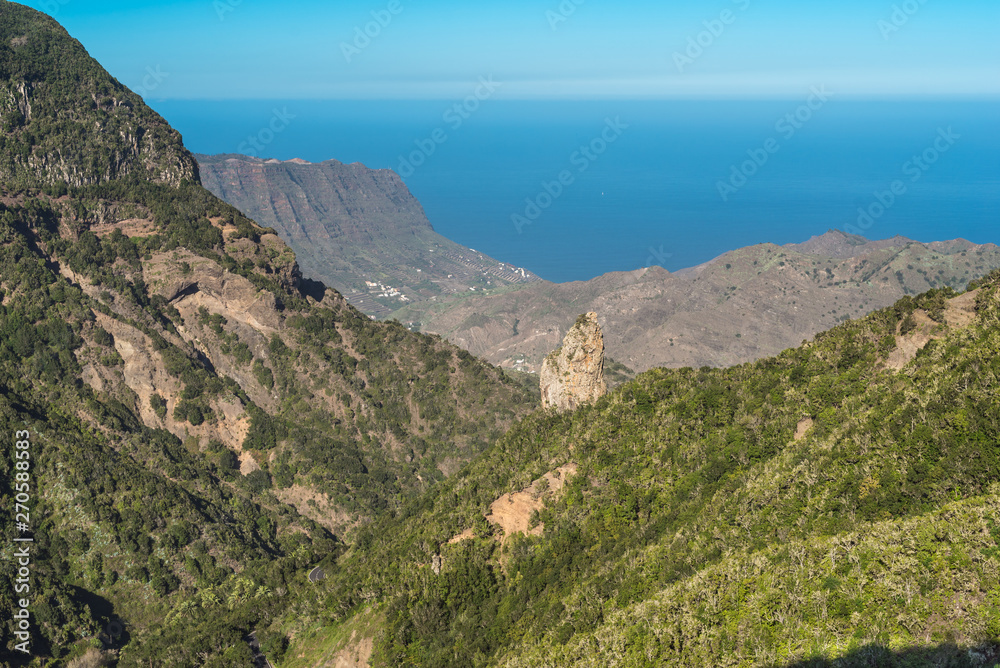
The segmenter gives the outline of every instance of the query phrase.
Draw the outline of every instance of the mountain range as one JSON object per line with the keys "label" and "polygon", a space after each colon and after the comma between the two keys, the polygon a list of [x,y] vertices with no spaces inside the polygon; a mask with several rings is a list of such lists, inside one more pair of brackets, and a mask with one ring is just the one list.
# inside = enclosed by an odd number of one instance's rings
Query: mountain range
{"label": "mountain range", "polygon": [[578,313],[592,311],[599,313],[610,357],[639,372],[661,366],[674,367],[729,366],[775,354],[841,322],[893,304],[902,297],[946,286],[958,289],[1000,266],[1000,247],[993,244],[977,245],[961,240],[925,244],[901,237],[875,242],[834,230],[803,243],[780,246],[766,243],[729,252],[703,265],[673,273],[658,267],[609,274],[584,282],[557,284],[542,282],[480,294],[459,296],[409,305],[395,312],[394,317],[423,331],[436,333],[497,365],[536,372],[546,354],[557,346]]}
{"label": "mountain range", "polygon": [[958,289],[1000,266],[1000,247],[962,241],[922,243],[903,237],[874,241],[835,230],[801,243],[782,246],[767,243],[730,252],[700,266],[671,273],[659,267],[607,274],[588,281],[557,284],[454,243],[435,233],[422,208],[395,171],[370,169],[356,163],[263,160],[242,156],[203,156],[198,157],[202,180],[211,191],[262,224],[270,225],[295,251],[305,275],[337,288],[359,309],[382,318],[392,317],[413,329],[440,335],[470,352],[504,368],[537,373],[545,355],[557,346],[579,312],[599,312],[611,360],[640,372],[658,366],[728,366],[775,354],[847,319],[891,305],[901,297],[944,286]]}
{"label": "mountain range", "polygon": [[[624,667],[665,665],[814,667],[995,666],[1000,655],[1000,271],[955,290],[946,285],[978,270],[978,248],[881,241],[861,257],[848,248],[863,241],[827,235],[802,248],[757,247],[742,262],[713,263],[672,279],[707,294],[728,275],[789,274],[803,289],[814,281],[841,323],[796,348],[727,368],[655,368],[570,411],[540,409],[537,388],[440,338],[369,318],[333,289],[302,275],[294,252],[276,234],[201,187],[198,164],[171,127],[110,75],[53,19],[21,5],[0,1],[0,419],[6,438],[0,442],[0,599],[0,666],[232,666]],[[838,305],[837,281],[891,285],[900,262],[936,254],[949,262],[897,290],[925,290],[855,319],[863,304]],[[723,288],[713,298],[740,300]]]}

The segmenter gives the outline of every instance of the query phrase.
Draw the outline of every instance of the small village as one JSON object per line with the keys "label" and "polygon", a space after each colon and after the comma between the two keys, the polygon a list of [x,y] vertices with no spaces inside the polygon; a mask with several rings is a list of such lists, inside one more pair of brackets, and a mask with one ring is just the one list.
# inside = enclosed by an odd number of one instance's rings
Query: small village
{"label": "small village", "polygon": [[379,282],[365,281],[366,285],[375,297],[397,299],[401,302],[405,303],[412,300],[404,294],[398,289],[392,286],[388,286]]}

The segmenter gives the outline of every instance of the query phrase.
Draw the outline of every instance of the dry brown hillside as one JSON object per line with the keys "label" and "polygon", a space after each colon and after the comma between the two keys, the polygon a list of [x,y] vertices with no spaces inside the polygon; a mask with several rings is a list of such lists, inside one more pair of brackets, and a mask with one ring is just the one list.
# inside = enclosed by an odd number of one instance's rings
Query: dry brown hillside
{"label": "dry brown hillside", "polygon": [[901,297],[944,286],[960,288],[1000,266],[1000,248],[992,244],[980,246],[963,241],[923,244],[899,237],[875,242],[833,231],[804,243],[786,246],[763,244],[730,252],[703,265],[671,274],[659,267],[603,275],[590,281],[561,284],[542,282],[524,287],[411,305],[393,314],[402,322],[417,322],[421,331],[435,333],[500,366],[537,371],[545,354],[557,347],[579,312],[597,311],[603,329],[608,356],[640,372],[658,366],[677,367],[728,366],[775,354],[843,321],[895,303]]}

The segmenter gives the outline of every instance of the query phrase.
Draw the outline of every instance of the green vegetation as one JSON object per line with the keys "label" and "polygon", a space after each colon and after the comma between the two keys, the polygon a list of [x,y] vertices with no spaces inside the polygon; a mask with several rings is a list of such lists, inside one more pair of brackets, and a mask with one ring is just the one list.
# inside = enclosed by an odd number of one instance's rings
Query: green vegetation
{"label": "green vegetation", "polygon": [[[373,665],[468,666],[988,666],[1000,660],[1000,273],[978,282],[971,324],[957,326],[953,291],[933,290],[817,337],[811,344],[739,368],[650,370],[578,412],[529,411],[537,399],[517,380],[436,338],[368,319],[335,294],[300,279],[292,253],[263,229],[182,175],[190,161],[174,132],[98,67],[54,22],[27,8],[4,3],[0,24],[0,64],[5,88],[0,167],[6,189],[0,209],[0,430],[0,505],[14,507],[15,432],[30,432],[31,481],[33,660],[13,651],[13,619],[2,618],[4,665],[250,666],[251,634],[278,667],[326,662],[360,638],[374,638]],[[559,477],[529,490],[544,505],[530,513],[537,535],[506,535],[485,519],[493,503],[564,465]],[[936,336],[901,371],[887,367],[899,330],[915,330],[926,315]],[[14,610],[15,559],[0,547],[0,609]],[[124,138],[134,129],[146,138],[137,153]],[[13,515],[0,515],[0,533],[14,535]],[[319,564],[328,578],[312,584],[305,575]]]}
{"label": "green vegetation", "polygon": [[609,388],[612,389],[636,377],[636,372],[623,364],[606,356],[604,370],[605,378]]}
{"label": "green vegetation", "polygon": [[[897,326],[919,308],[944,313],[949,292],[934,291],[820,335],[815,342],[768,360],[729,369],[653,370],[592,405],[569,414],[537,413],[523,421],[463,473],[362,534],[325,586],[327,597],[317,609],[335,626],[374,594],[388,604],[386,627],[378,639],[374,665],[481,666],[817,665],[852,652],[855,665],[977,665],[955,643],[997,661],[1000,639],[996,594],[1000,589],[1000,404],[996,390],[1000,367],[1000,273],[981,283],[976,322],[928,345],[901,373],[884,367]],[[482,521],[493,501],[569,461],[580,469],[538,515],[544,534],[495,540],[498,529]],[[449,544],[450,538],[471,527],[477,538]],[[440,553],[445,567],[436,578],[427,566]],[[806,417],[813,425],[800,440],[794,435]],[[878,664],[861,663],[880,652],[889,658]]]}
{"label": "green vegetation", "polygon": [[[295,579],[299,569],[338,548],[335,538],[320,526],[219,477],[228,469],[184,448],[174,434],[142,425],[136,400],[128,391],[98,392],[82,381],[80,359],[88,343],[108,349],[115,338],[93,320],[108,309],[57,274],[38,244],[75,251],[53,234],[53,211],[36,199],[21,207],[0,207],[0,274],[5,298],[0,310],[0,422],[8,435],[24,428],[32,433],[32,513],[35,541],[32,609],[37,625],[35,645],[53,656],[70,656],[76,642],[93,643],[112,620],[126,619],[129,635],[138,641],[146,629],[160,623],[174,601],[189,601],[211,590],[219,601],[190,612],[192,622],[212,620],[204,635],[217,643],[251,625],[279,604],[273,592]],[[130,312],[151,329],[160,313],[136,281],[123,291],[111,287],[115,303],[130,304]],[[219,390],[224,384],[175,348],[166,347],[175,372],[189,380],[188,389],[206,379],[204,392]],[[5,439],[0,464],[0,498],[13,507],[13,440]],[[14,608],[13,562],[5,558],[0,573],[0,604]],[[104,256],[99,249],[80,270],[98,275],[119,256]],[[178,403],[192,424],[204,420],[197,403]],[[240,582],[265,586],[269,593],[259,596],[239,593]],[[153,393],[148,406],[162,418],[167,414],[164,397]],[[13,535],[12,516],[3,518],[4,535]],[[236,605],[244,596],[255,604]],[[2,647],[0,653],[6,660],[10,647]],[[91,234],[78,243],[95,243]],[[162,658],[154,648],[147,656]]]}
{"label": "green vegetation", "polygon": [[94,184],[128,176],[178,184],[182,179],[197,180],[197,164],[182,146],[179,134],[142,102],[140,97],[109,76],[94,59],[51,18],[4,1],[0,19],[0,33],[5,37],[0,45],[0,172],[7,190],[45,187],[54,198],[66,194],[68,186]]}
{"label": "green vegetation", "polygon": [[[38,517],[51,518],[39,531],[38,591],[46,592],[38,613],[39,634],[52,656],[70,656],[76,642],[89,642],[115,618],[128,618],[130,643],[121,653],[120,664],[192,665],[198,655],[218,656],[223,665],[246,665],[245,634],[290,605],[294,581],[307,566],[335,552],[337,543],[328,530],[277,501],[273,491],[296,484],[324,492],[347,518],[369,519],[398,507],[407,496],[443,478],[442,465],[471,459],[532,405],[530,393],[485,364],[435,338],[412,333],[396,323],[376,323],[343,304],[321,308],[294,289],[294,275],[270,264],[245,261],[263,250],[175,225],[179,211],[217,232],[210,219],[233,212],[195,187],[140,186],[97,186],[73,191],[73,201],[104,208],[131,206],[149,211],[157,234],[130,238],[116,231],[101,237],[85,230],[75,239],[65,232],[75,221],[68,205],[39,193],[21,196],[20,204],[0,205],[0,386],[7,401],[2,422],[10,433],[26,424],[46,445],[34,478],[40,482]],[[250,348],[254,336],[223,315],[199,308],[186,316],[146,281],[142,259],[174,250],[196,251],[275,296],[284,326],[261,347]],[[223,401],[243,405],[252,419],[243,447],[259,453],[265,469],[240,478],[233,453],[196,437],[186,440],[142,422],[142,411],[195,428],[220,429]],[[142,403],[124,378],[116,338],[97,318],[109,319],[149,340],[148,352],[181,389],[175,399],[155,391]],[[82,380],[89,359],[111,360],[112,377],[95,387]],[[1,604],[12,605],[12,569],[3,567]],[[280,390],[281,401],[265,409],[254,402],[262,390]],[[207,353],[179,343],[181,325],[207,348]],[[0,474],[8,486],[13,443],[6,444]],[[185,611],[162,626],[163,615],[172,608]],[[56,270],[66,266],[77,279],[69,281]],[[12,499],[10,486],[0,488],[0,499]],[[177,275],[197,276],[178,262]],[[251,372],[240,382],[235,377],[241,368]],[[98,591],[104,604],[87,603]]]}
{"label": "green vegetation", "polygon": [[[344,303],[340,296],[301,279],[293,254],[274,236],[199,186],[193,161],[171,128],[108,75],[53,20],[25,7],[4,3],[0,20],[1,158],[4,202],[0,206],[0,426],[8,434],[28,429],[32,443],[32,526],[36,538],[32,587],[33,643],[38,665],[61,666],[95,648],[121,666],[247,666],[251,660],[247,635],[253,631],[276,660],[288,638],[272,622],[312,597],[301,583],[311,566],[338,558],[345,530],[389,513],[479,453],[535,405],[529,393],[499,371],[436,338],[411,333],[399,324],[373,322]],[[13,439],[0,446],[0,502],[13,509]],[[0,604],[13,611],[15,564],[6,547],[0,562]],[[23,665],[26,658],[13,651],[14,620],[4,616],[0,665]],[[281,502],[292,486],[298,493],[330,500],[324,511]],[[238,446],[262,468],[241,476]],[[238,298],[257,305],[253,319],[228,301]],[[13,536],[13,515],[0,519],[0,533]],[[31,113],[12,117],[9,105],[30,104]],[[125,634],[105,632],[121,623]]]}

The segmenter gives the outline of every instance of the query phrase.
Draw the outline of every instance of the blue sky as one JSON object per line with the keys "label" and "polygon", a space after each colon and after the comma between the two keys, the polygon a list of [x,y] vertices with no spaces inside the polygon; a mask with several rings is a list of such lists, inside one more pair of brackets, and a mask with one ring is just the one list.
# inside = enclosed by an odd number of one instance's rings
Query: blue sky
{"label": "blue sky", "polygon": [[[486,3],[466,0],[350,0],[346,1],[186,0],[165,1],[33,0],[27,4],[55,16],[118,79],[152,99],[442,99],[468,94],[470,83],[489,75],[502,84],[499,96],[514,99],[544,98],[749,97],[798,95],[811,85],[824,84],[844,95],[1000,95],[1000,41],[994,37],[1000,18],[998,0],[845,0],[835,2],[775,0],[715,0],[704,2],[577,0],[509,0]],[[358,37],[366,26],[373,37]]]}

